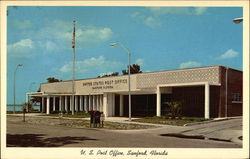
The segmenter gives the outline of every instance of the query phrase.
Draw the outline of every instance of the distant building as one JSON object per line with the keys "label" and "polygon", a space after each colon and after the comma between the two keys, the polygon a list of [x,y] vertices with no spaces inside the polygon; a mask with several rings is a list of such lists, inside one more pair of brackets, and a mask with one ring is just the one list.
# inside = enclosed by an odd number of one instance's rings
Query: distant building
{"label": "distant building", "polygon": [[[131,75],[132,113],[132,117],[139,116],[158,116],[165,115],[166,107],[164,103],[168,101],[178,101],[182,103],[182,112],[183,116],[212,118],[217,117],[238,116],[242,116],[242,79],[243,73],[240,71],[222,66],[211,66],[205,67],[187,69],[153,72],[134,74]],[[81,111],[98,110],[103,112],[107,116],[128,116],[128,78],[127,74],[122,76],[117,76],[98,78],[75,80],[75,111]],[[47,83],[41,83],[41,92],[30,94],[30,96],[37,96],[42,98],[41,111],[48,114],[54,111],[70,111],[73,109],[70,105],[72,98],[71,94],[72,86],[72,81],[61,81],[63,82]]]}

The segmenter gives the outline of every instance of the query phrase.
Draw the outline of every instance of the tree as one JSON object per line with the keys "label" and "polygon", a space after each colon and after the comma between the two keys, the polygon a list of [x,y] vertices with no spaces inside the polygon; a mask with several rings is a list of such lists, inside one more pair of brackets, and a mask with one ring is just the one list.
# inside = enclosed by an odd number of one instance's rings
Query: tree
{"label": "tree", "polygon": [[113,73],[101,75],[100,75],[96,78],[107,77],[114,76],[118,76],[119,74],[119,72],[113,72]]}
{"label": "tree", "polygon": [[25,110],[29,112],[33,111],[32,104],[31,102],[28,103],[24,102],[26,103],[22,104],[23,109],[27,109]]}
{"label": "tree", "polygon": [[[31,104],[32,105],[36,103],[41,103],[42,99],[41,101],[41,97],[33,96],[32,96],[30,100]],[[50,83],[58,82],[62,81],[62,80],[57,79],[53,77],[49,77],[48,79],[47,77],[47,82]],[[38,92],[42,91],[41,90],[40,86],[39,89],[36,91]]]}
{"label": "tree", "polygon": [[60,80],[53,77],[49,77],[48,79],[47,77],[47,82],[50,83],[59,82],[63,80]]}
{"label": "tree", "polygon": [[[18,9],[18,6],[12,6],[8,8]],[[10,12],[9,11],[7,8],[7,16],[8,16]]]}
{"label": "tree", "polygon": [[[134,64],[130,65],[130,74],[142,73],[141,69],[139,64]],[[128,70],[122,70],[123,75],[127,75],[128,74]]]}
{"label": "tree", "polygon": [[[30,103],[32,105],[36,104],[37,103],[41,103],[42,99],[41,101],[41,97],[35,96],[31,96]],[[40,86],[39,89],[36,91],[38,92],[42,91],[41,90]]]}

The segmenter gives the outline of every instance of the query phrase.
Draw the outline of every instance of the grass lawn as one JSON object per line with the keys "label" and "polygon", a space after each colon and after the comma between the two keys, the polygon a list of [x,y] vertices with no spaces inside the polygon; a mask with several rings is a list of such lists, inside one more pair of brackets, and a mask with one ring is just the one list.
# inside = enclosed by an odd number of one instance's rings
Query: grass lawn
{"label": "grass lawn", "polygon": [[[63,114],[63,117],[76,118],[88,118],[91,116],[87,113],[81,112],[75,112],[75,114],[73,115],[69,113],[69,114],[64,113],[66,114]],[[62,114],[47,114],[43,115],[40,116],[47,116],[58,117]]]}
{"label": "grass lawn", "polygon": [[144,118],[131,120],[133,121],[146,123],[163,124],[168,125],[172,125],[183,126],[183,125],[188,123],[199,122],[209,120],[213,120],[211,119],[197,118],[185,117],[181,118],[183,119],[168,119],[164,117],[146,117]]}
{"label": "grass lawn", "polygon": [[[15,114],[23,114],[23,111],[15,111]],[[29,113],[41,113],[38,111],[33,111],[29,112],[26,112],[26,114]],[[13,111],[7,111],[6,115],[7,114],[14,114]]]}
{"label": "grass lawn", "polygon": [[[72,128],[90,128],[90,122],[89,120],[85,120],[74,118],[76,119],[57,118],[47,118],[36,116],[37,117],[28,116],[30,117],[26,117],[25,125],[26,124],[44,125],[59,126],[60,126]],[[120,123],[114,122],[104,121],[104,127],[99,127],[93,129],[103,129],[118,130],[122,130],[141,129],[145,129],[154,128],[157,126],[145,125],[136,124],[126,123]],[[23,119],[21,116],[8,116],[7,119],[8,122],[13,122],[17,123],[24,124]]]}
{"label": "grass lawn", "polygon": [[[118,123],[114,122],[110,122],[104,121],[104,127],[101,127],[97,126],[97,129],[103,129],[120,130],[127,130],[138,129],[142,129],[155,128],[155,126],[144,125],[134,124]],[[72,120],[68,122],[65,122],[65,120],[63,121],[58,125],[69,127],[82,128],[90,128],[90,124],[89,121],[72,121]]]}
{"label": "grass lawn", "polygon": [[[24,112],[22,111],[15,111],[15,114],[22,114]],[[12,111],[7,111],[7,114],[14,114],[14,112]]]}

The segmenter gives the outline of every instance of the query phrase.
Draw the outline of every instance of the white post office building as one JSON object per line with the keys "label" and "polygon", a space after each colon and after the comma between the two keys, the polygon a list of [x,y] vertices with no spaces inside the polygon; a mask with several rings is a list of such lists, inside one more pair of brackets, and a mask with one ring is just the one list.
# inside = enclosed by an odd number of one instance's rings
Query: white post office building
{"label": "white post office building", "polygon": [[[155,116],[165,115],[166,109],[165,103],[169,101],[179,101],[182,105],[182,115],[184,116],[209,118],[216,117],[237,116],[242,115],[242,71],[237,70],[221,66],[210,66],[208,67],[204,67],[187,69],[173,70],[154,72],[140,73],[131,75],[132,113],[132,117]],[[36,96],[41,97],[41,112],[49,114],[53,111],[58,111],[69,112],[73,110],[76,112],[82,111],[87,112],[91,110],[97,110],[103,112],[106,117],[121,116],[128,116],[128,75],[124,75],[120,76],[115,76],[87,79],[75,80],[75,98],[72,99],[72,81],[64,81],[52,83],[41,83],[41,92],[32,93],[28,93],[29,96]],[[73,109],[70,103],[73,99],[75,106]]]}

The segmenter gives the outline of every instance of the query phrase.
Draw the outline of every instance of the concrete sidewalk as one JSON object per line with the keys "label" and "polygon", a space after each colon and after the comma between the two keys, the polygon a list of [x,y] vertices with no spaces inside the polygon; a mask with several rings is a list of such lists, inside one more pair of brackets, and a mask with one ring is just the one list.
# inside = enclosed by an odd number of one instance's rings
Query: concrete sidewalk
{"label": "concrete sidewalk", "polygon": [[143,130],[113,130],[122,132],[127,133],[128,131],[132,133],[149,133],[153,135],[170,134],[174,134],[185,135],[189,137],[196,136],[204,136],[205,139],[209,139],[229,141],[242,145],[242,141],[238,138],[242,136],[242,117],[238,117],[218,118],[213,120],[202,122],[186,124],[185,126],[161,125],[163,124],[160,124],[144,123],[138,122],[128,121],[128,118],[116,117],[110,117],[105,120],[106,121],[128,123],[157,126],[157,128],[147,129],[147,131]]}

